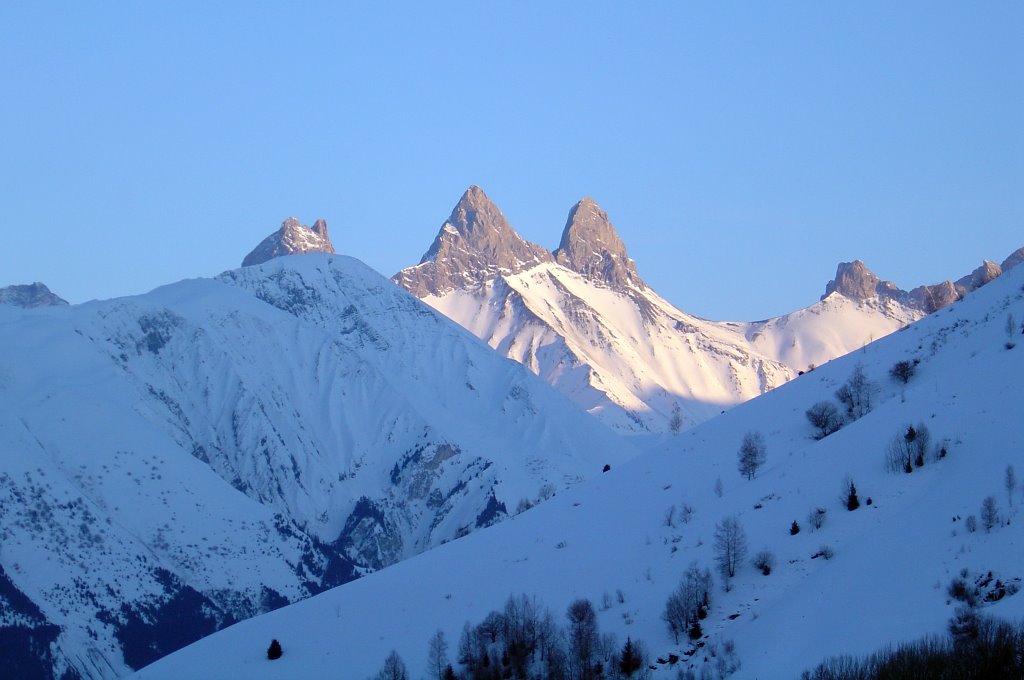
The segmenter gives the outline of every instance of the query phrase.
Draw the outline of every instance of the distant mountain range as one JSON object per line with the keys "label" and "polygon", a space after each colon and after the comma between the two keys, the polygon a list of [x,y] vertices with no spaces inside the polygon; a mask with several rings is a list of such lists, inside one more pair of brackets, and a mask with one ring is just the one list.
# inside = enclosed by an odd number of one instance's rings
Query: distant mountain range
{"label": "distant mountain range", "polygon": [[958,281],[906,292],[880,280],[860,262],[842,264],[819,303],[782,317],[749,323],[715,322],[683,313],[646,285],[604,211],[589,197],[573,207],[555,251],[522,240],[481,189],[472,186],[459,201],[420,264],[395,274],[396,285],[351,258],[335,255],[325,222],[288,219],[243,259],[243,267],[212,278],[178,282],[143,295],[70,306],[41,284],[0,288],[0,646],[0,677],[116,678],[220,628],[355,579],[505,520],[634,458],[642,447],[681,438],[615,436],[685,430],[788,382],[800,373],[893,332],[983,285],[1024,259],[1019,250],[1000,266],[990,263]]}
{"label": "distant mountain range", "polygon": [[[1017,624],[1024,619],[1020,472],[1024,467],[1020,406],[1024,397],[1024,269],[1016,268],[959,302],[681,434],[631,437],[649,452],[510,520],[321,595],[221,631],[141,671],[140,680],[191,678],[215,664],[224,679],[374,677],[392,652],[413,678],[427,675],[431,659],[450,663],[459,677],[487,676],[493,668],[522,677],[564,677],[585,658],[613,678],[629,644],[653,680],[798,678],[828,656],[865,655],[929,636],[931,650],[943,643],[954,620],[960,633],[960,659],[984,639],[970,624],[992,616]],[[857,377],[870,405],[841,421],[842,428],[824,437],[805,415],[817,403],[840,408],[836,392]],[[759,435],[765,462],[751,478],[740,472],[738,455],[747,432]],[[1019,676],[1019,655],[986,658],[991,678]],[[836,673],[809,677],[871,677],[839,671],[853,666],[848,656],[829,665]],[[674,633],[665,619],[688,607],[690,622]],[[285,651],[281,659],[269,662],[264,651],[274,638]],[[981,677],[980,662],[956,677]],[[999,672],[1012,657],[1015,671]],[[949,669],[944,659],[931,668]]]}
{"label": "distant mountain range", "polygon": [[558,248],[552,252],[521,238],[482,189],[473,185],[464,193],[418,265],[399,271],[392,280],[477,335],[501,353],[525,365],[611,427],[626,433],[685,429],[718,414],[724,409],[775,388],[805,370],[850,352],[962,297],[1024,259],[1024,249],[1017,251],[1001,266],[988,262],[964,279],[904,292],[870,272],[862,262],[842,263],[820,302],[782,317],[745,323],[711,321],[685,313],[666,301],[644,282],[606,213],[589,197],[571,208]]}

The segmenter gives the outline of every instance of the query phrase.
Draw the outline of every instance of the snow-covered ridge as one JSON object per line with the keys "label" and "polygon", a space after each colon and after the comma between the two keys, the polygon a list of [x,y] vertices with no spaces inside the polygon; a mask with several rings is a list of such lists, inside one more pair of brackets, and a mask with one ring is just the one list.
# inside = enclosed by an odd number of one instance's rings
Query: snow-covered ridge
{"label": "snow-covered ridge", "polygon": [[289,255],[315,252],[333,254],[335,250],[329,235],[326,220],[317,219],[312,227],[301,224],[297,218],[289,217],[282,224],[279,230],[269,235],[242,260],[242,267],[264,263],[273,258]]}
{"label": "snow-covered ridge", "polygon": [[534,502],[635,455],[625,444],[526,369],[496,354],[476,338],[363,265],[348,257],[306,254],[227,272],[216,279],[183,281],[140,296],[69,307],[29,310],[0,306],[0,591],[5,613],[0,626],[28,626],[39,672],[94,678],[117,678],[216,628],[319,591],[505,519],[522,499]]}
{"label": "snow-covered ridge", "polygon": [[885,295],[879,280],[864,267],[842,266],[821,301],[804,309],[766,321],[739,323],[710,321],[687,314],[660,297],[644,283],[606,213],[590,198],[583,199],[570,210],[558,249],[553,254],[519,237],[484,193],[474,186],[464,195],[419,265],[398,272],[392,279],[481,338],[499,352],[525,365],[611,427],[628,433],[659,432],[688,428],[734,405],[777,387],[811,366],[823,364],[924,316],[926,309],[910,302],[909,294]]}
{"label": "snow-covered ridge", "polygon": [[31,308],[47,306],[63,306],[69,303],[52,292],[44,283],[35,282],[31,284],[21,285],[13,285],[0,288],[0,303],[25,308]]}
{"label": "snow-covered ridge", "polygon": [[[942,632],[956,605],[946,588],[962,569],[1014,582],[1022,577],[1021,489],[1004,487],[1006,465],[1024,466],[1024,438],[1018,426],[1024,387],[1021,322],[1024,317],[1024,270],[1011,271],[960,302],[679,435],[648,438],[652,451],[497,527],[431,551],[301,603],[229,628],[157,663],[137,676],[148,679],[200,676],[214,664],[221,678],[335,677],[339,668],[356,679],[373,675],[394,648],[416,676],[426,669],[428,640],[440,629],[450,643],[448,659],[458,668],[456,650],[463,623],[479,624],[511,594],[535,596],[563,622],[567,604],[581,596],[594,602],[600,628],[621,643],[642,640],[653,658],[681,658],[675,666],[655,663],[654,677],[675,678],[679,668],[715,669],[710,650],[732,640],[741,665],[733,678],[793,678],[829,654],[869,652],[892,642]],[[714,526],[731,515],[744,527],[750,554],[766,548],[775,555],[775,567],[767,577],[744,559],[727,593],[717,574],[701,647],[692,657],[688,641],[675,642],[661,615],[684,570],[692,563],[714,568]],[[830,400],[859,364],[874,387],[871,412],[818,442],[804,412],[817,401]],[[928,462],[910,475],[885,469],[889,443],[922,422],[931,433]],[[751,481],[737,471],[737,451],[745,431],[763,433],[768,461]],[[992,495],[1001,519],[991,531],[971,531],[966,520]],[[984,607],[986,613],[1009,618],[1024,617],[1024,594],[1017,593]],[[843,491],[845,479],[854,480],[862,507],[848,512]],[[917,365],[907,384],[890,378],[890,369],[901,361]],[[264,654],[271,638],[280,639],[285,656],[271,663]],[[689,521],[668,521],[670,507],[692,507]],[[819,507],[826,511],[824,525],[814,530],[806,518]],[[789,531],[795,519],[803,529],[794,536]]]}

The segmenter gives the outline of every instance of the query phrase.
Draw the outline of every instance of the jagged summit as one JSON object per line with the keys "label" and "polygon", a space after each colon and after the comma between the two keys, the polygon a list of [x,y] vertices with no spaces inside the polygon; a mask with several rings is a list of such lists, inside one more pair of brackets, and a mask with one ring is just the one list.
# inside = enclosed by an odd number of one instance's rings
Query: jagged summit
{"label": "jagged summit", "polygon": [[1022,247],[1010,254],[1001,264],[1001,268],[1004,273],[1024,262],[1024,247]]}
{"label": "jagged summit", "polygon": [[242,267],[260,264],[273,258],[287,255],[310,252],[336,253],[330,240],[326,220],[317,219],[312,227],[303,225],[294,217],[288,217],[282,224],[279,230],[266,238],[243,259]]}
{"label": "jagged summit", "polygon": [[[852,262],[843,262],[838,265],[835,279],[828,283],[822,301],[834,292],[853,300],[863,301],[877,298],[882,301],[891,300],[926,313],[930,313],[949,305],[962,297],[969,290],[960,284],[977,275],[980,281],[983,277],[982,271],[984,267],[956,283],[946,281],[936,284],[918,286],[908,293],[889,281],[883,281],[876,275],[859,259]],[[979,286],[974,286],[968,289],[972,290]]]}
{"label": "jagged summit", "polygon": [[852,300],[862,301],[877,297],[883,300],[891,300],[928,314],[943,308],[992,281],[1008,270],[1024,261],[1024,247],[1009,255],[1002,265],[986,260],[969,274],[955,281],[947,280],[936,284],[919,286],[906,293],[891,282],[882,280],[872,272],[859,260],[838,264],[836,278],[828,283],[822,301],[835,291]]}
{"label": "jagged summit", "polygon": [[1002,269],[999,264],[985,259],[982,264],[968,275],[956,281],[955,285],[963,294],[977,289],[993,280],[1002,274]]}
{"label": "jagged summit", "polygon": [[28,285],[14,285],[0,288],[0,304],[6,304],[26,308],[33,308],[47,306],[59,306],[68,305],[67,301],[54,294],[42,283],[36,282]]}
{"label": "jagged summit", "polygon": [[855,260],[851,262],[841,262],[837,267],[836,277],[827,284],[825,292],[821,299],[823,300],[835,291],[846,297],[857,300],[864,300],[880,296],[890,295],[899,289],[891,282],[883,281],[868,268],[862,260]]}
{"label": "jagged summit", "polygon": [[555,260],[560,264],[590,279],[614,287],[633,286],[641,289],[645,287],[636,270],[635,262],[629,258],[624,244],[605,213],[591,197],[585,197],[570,210],[558,249],[554,253]]}
{"label": "jagged summit", "polygon": [[491,201],[480,187],[473,185],[466,190],[441,228],[433,243],[418,265],[401,271],[393,279],[418,297],[442,294],[450,290],[471,288],[500,274],[512,274],[554,259],[544,247],[525,241],[511,226],[496,205]]}

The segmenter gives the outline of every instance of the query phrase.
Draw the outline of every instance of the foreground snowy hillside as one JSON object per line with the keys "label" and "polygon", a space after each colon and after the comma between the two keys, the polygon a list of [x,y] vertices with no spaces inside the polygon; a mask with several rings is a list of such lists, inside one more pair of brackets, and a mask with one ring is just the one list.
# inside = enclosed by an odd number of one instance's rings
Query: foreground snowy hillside
{"label": "foreground snowy hillside", "polygon": [[[677,436],[666,435],[652,442],[654,451],[497,526],[443,546],[306,601],[232,626],[144,669],[139,678],[366,678],[378,672],[390,650],[396,650],[414,677],[427,676],[428,642],[439,629],[448,641],[447,659],[460,671],[458,647],[464,622],[477,627],[512,594],[534,597],[565,628],[567,606],[578,597],[593,601],[601,631],[614,636],[619,650],[628,638],[646,645],[655,677],[675,678],[680,669],[735,669],[736,678],[793,678],[829,654],[869,652],[885,644],[943,630],[955,607],[946,588],[965,570],[968,584],[981,583],[995,601],[982,609],[1007,619],[1024,616],[1024,594],[1012,592],[1024,576],[1021,486],[1005,486],[1007,465],[1024,472],[1024,435],[1019,427],[1024,387],[1024,268],[1018,268],[938,313]],[[715,571],[699,648],[685,638],[675,641],[662,617],[668,599],[691,563]],[[860,367],[867,378],[863,416],[820,440],[804,413],[817,402],[830,401]],[[716,568],[716,528],[730,517],[744,530],[749,551],[728,585]],[[767,461],[751,480],[737,472],[737,453],[746,432],[762,434]],[[910,460],[911,474],[886,466],[890,446],[924,442],[926,429],[931,435],[921,460]],[[764,548],[774,555],[774,567],[766,577],[749,559]],[[906,384],[890,377],[890,370],[904,360],[914,373]],[[272,638],[280,641],[284,656],[270,662],[265,653]],[[848,511],[848,480],[854,481],[861,507]],[[982,512],[983,501],[991,496],[991,517]]]}
{"label": "foreground snowy hillside", "polygon": [[657,432],[691,427],[734,405],[779,386],[812,364],[821,364],[894,331],[925,315],[907,297],[881,296],[872,290],[860,297],[843,295],[841,288],[810,307],[772,320],[749,323],[715,322],[689,315],[674,307],[645,284],[604,210],[587,197],[571,209],[558,249],[552,253],[522,239],[478,186],[468,188],[419,265],[400,271],[393,280],[507,355],[528,367],[605,423],[623,432]]}
{"label": "foreground snowy hillside", "polygon": [[525,498],[528,505],[634,455],[631,448],[536,377],[357,261],[319,254],[289,257],[226,273],[214,280],[183,281],[137,297],[31,311],[0,305],[0,641],[0,677],[118,677],[226,624],[307,596],[504,519]]}

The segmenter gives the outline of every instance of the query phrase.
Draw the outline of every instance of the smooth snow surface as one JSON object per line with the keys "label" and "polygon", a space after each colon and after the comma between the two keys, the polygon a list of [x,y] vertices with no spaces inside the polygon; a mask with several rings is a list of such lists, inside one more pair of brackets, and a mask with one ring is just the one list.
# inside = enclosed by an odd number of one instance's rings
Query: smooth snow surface
{"label": "smooth snow surface", "polygon": [[[733,639],[742,665],[736,678],[794,678],[829,654],[869,652],[887,643],[942,631],[954,608],[947,600],[946,585],[963,568],[1011,580],[1024,576],[1020,487],[1011,508],[1003,482],[1006,465],[1024,472],[1024,435],[1020,427],[1024,387],[1024,337],[1006,335],[1007,315],[1024,320],[1024,268],[1019,268],[939,313],[818,369],[682,434],[647,438],[650,453],[563,493],[505,523],[438,548],[298,604],[237,624],[162,660],[138,674],[138,678],[365,678],[377,672],[390,649],[396,649],[416,678],[425,672],[428,638],[439,628],[447,635],[452,662],[463,622],[478,623],[511,594],[535,595],[563,621],[566,605],[577,596],[594,600],[602,631],[644,642],[654,658],[688,649],[674,644],[661,617],[666,599],[691,561],[711,568],[714,524],[734,514],[744,527],[751,554],[765,547],[775,552],[778,564],[767,578],[745,561],[727,593],[717,575],[710,614],[704,625],[707,645]],[[818,400],[830,399],[859,363],[877,386],[873,411],[823,440],[815,441],[804,411]],[[917,423],[926,423],[934,442],[947,441],[949,455],[909,474],[886,472],[884,460],[889,441]],[[767,443],[767,464],[751,482],[738,475],[736,453],[745,431],[760,430]],[[964,523],[991,494],[1008,524],[970,534]],[[984,608],[992,614],[1016,619],[1024,614],[1024,592]],[[685,502],[696,508],[691,522],[671,528],[663,522],[667,507]],[[904,387],[887,374],[896,361],[920,359],[916,376]],[[840,500],[842,481],[851,475],[864,506],[849,513]],[[828,510],[825,526],[813,531],[806,518],[817,506]],[[282,641],[284,657],[269,663],[264,652],[272,637]],[[811,558],[825,545],[834,550],[834,559]],[[654,677],[674,678],[677,671],[660,665]],[[804,528],[797,536],[788,534],[793,519]],[[683,663],[703,664],[703,651]],[[723,496],[714,494],[715,479],[722,479]],[[601,608],[604,593],[610,593],[611,607]]]}

